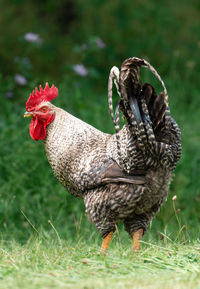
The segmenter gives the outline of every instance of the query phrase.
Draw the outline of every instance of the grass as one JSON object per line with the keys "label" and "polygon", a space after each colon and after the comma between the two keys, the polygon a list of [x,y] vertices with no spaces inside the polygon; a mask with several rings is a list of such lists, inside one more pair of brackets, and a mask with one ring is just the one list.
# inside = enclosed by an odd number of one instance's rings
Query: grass
{"label": "grass", "polygon": [[150,288],[155,289],[160,288],[177,289],[181,288],[200,289],[200,243],[198,240],[191,243],[183,244],[177,242],[173,242],[168,238],[156,243],[151,241],[142,243],[140,252],[132,256],[131,247],[131,240],[125,239],[121,242],[115,238],[112,242],[106,257],[101,256],[99,252],[100,244],[100,240],[94,236],[88,238],[74,240],[69,242],[62,240],[61,246],[56,238],[51,238],[43,233],[36,237],[33,234],[30,238],[24,245],[11,241],[2,240],[0,246],[0,288],[4,289],[15,288],[21,288],[37,289],[48,288],[77,288],[82,289],[109,288]]}

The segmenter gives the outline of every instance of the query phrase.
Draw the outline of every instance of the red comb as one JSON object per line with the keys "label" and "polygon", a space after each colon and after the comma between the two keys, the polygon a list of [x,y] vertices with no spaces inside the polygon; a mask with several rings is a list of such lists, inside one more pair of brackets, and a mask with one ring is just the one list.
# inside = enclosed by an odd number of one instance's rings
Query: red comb
{"label": "red comb", "polygon": [[49,85],[47,82],[44,89],[43,90],[41,84],[39,87],[39,92],[36,86],[35,91],[33,90],[32,94],[30,94],[30,96],[26,103],[26,109],[27,111],[31,111],[35,109],[37,105],[44,101],[50,101],[57,97],[58,95],[58,90],[53,84],[52,87],[49,87]]}

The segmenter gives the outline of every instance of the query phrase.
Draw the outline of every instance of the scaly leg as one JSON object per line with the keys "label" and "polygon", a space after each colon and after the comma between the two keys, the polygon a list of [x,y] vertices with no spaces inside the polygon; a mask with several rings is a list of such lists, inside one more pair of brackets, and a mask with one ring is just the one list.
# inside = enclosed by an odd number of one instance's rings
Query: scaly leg
{"label": "scaly leg", "polygon": [[103,240],[101,248],[101,254],[105,256],[107,250],[110,242],[112,238],[113,232],[110,232]]}
{"label": "scaly leg", "polygon": [[137,230],[137,231],[133,233],[133,238],[132,236],[133,240],[133,253],[137,252],[139,250],[140,246],[140,242],[142,238],[144,231],[143,229],[141,229]]}

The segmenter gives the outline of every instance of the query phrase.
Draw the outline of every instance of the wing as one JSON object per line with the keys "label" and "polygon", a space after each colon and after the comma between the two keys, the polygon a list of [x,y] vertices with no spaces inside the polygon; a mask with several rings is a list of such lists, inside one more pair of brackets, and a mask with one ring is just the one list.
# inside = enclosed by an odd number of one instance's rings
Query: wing
{"label": "wing", "polygon": [[102,180],[103,183],[116,182],[121,182],[139,185],[141,185],[145,184],[146,180],[145,179],[145,171],[139,170],[135,170],[131,175],[126,173],[120,169],[120,168],[115,161],[105,170]]}
{"label": "wing", "polygon": [[145,171],[141,170],[136,170],[130,174],[128,174],[124,171],[122,171],[118,165],[114,160],[100,157],[102,158],[98,161],[100,162],[96,161],[92,164],[91,165],[90,169],[87,173],[87,186],[90,187],[94,187],[105,184],[110,183],[126,183],[138,185],[144,185],[146,181],[145,176]]}

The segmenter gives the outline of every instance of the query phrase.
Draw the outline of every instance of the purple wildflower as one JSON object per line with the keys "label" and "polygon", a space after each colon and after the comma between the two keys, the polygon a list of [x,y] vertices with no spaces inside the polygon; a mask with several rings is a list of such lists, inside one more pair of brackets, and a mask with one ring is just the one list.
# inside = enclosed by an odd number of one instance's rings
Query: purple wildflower
{"label": "purple wildflower", "polygon": [[20,61],[20,57],[18,56],[17,55],[14,59],[14,63],[15,61],[16,63]]}
{"label": "purple wildflower", "polygon": [[83,50],[87,50],[88,48],[88,44],[85,43],[81,45],[81,49]]}
{"label": "purple wildflower", "polygon": [[17,55],[14,59],[14,62],[19,63],[19,62],[23,62],[25,64],[30,64],[30,59],[27,57],[21,58],[18,56]]}
{"label": "purple wildflower", "polygon": [[28,42],[32,43],[36,42],[34,43],[41,43],[42,41],[42,40],[38,34],[30,32],[29,32],[24,35],[24,39]]}
{"label": "purple wildflower", "polygon": [[72,66],[73,69],[76,74],[82,76],[86,76],[88,73],[88,69],[82,64],[76,64]]}
{"label": "purple wildflower", "polygon": [[26,64],[30,64],[30,59],[28,57],[24,57],[23,60],[24,63]]}
{"label": "purple wildflower", "polygon": [[106,45],[100,37],[96,37],[95,40],[96,44],[100,49],[104,49],[106,46]]}
{"label": "purple wildflower", "polygon": [[8,99],[14,98],[13,97],[14,93],[11,91],[7,91],[9,92],[5,92],[7,93],[5,94]]}
{"label": "purple wildflower", "polygon": [[17,84],[21,86],[25,86],[27,84],[27,80],[23,75],[19,74],[15,74],[14,79]]}

